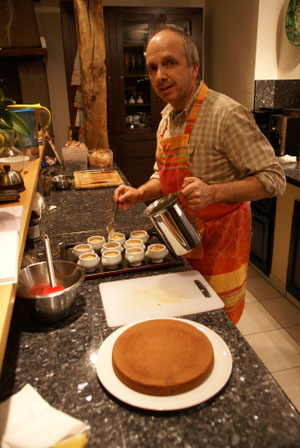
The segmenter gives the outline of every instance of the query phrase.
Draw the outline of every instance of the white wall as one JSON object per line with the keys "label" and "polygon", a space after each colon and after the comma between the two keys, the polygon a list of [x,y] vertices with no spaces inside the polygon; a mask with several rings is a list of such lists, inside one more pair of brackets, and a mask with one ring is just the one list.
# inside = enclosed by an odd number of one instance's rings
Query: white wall
{"label": "white wall", "polygon": [[300,79],[300,46],[295,46],[291,44],[286,35],[285,27],[286,11],[290,0],[260,0],[259,4],[258,23],[256,53],[255,76],[255,80],[272,79]]}
{"label": "white wall", "polygon": [[258,0],[206,0],[205,5],[205,48],[204,52],[205,58],[205,80],[212,89],[223,93],[231,97],[249,109],[253,108],[255,62],[256,52],[257,19],[258,13]]}

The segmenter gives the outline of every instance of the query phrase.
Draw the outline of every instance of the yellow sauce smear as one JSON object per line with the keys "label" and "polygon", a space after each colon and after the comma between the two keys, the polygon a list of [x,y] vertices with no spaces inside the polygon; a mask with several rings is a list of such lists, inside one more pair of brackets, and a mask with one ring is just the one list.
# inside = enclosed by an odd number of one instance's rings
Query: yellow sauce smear
{"label": "yellow sauce smear", "polygon": [[172,290],[170,289],[166,291],[157,290],[153,289],[154,290],[150,290],[144,289],[146,290],[135,290],[133,294],[133,298],[139,301],[148,301],[146,302],[153,301],[158,302],[157,305],[158,306],[163,303],[163,304],[176,303],[181,303],[184,296],[180,291],[176,290]]}

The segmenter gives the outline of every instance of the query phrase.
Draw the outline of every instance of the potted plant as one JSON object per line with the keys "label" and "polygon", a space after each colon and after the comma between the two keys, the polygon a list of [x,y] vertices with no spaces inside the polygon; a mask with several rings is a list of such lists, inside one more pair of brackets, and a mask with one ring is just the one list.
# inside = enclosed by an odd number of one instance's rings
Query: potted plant
{"label": "potted plant", "polygon": [[3,171],[5,165],[9,165],[12,169],[21,170],[24,166],[24,157],[21,151],[20,151],[14,146],[15,134],[17,132],[29,137],[31,134],[29,129],[25,122],[15,113],[6,109],[6,104],[16,104],[13,100],[6,98],[1,88],[0,91],[0,171]]}
{"label": "potted plant", "polygon": [[30,136],[30,131],[26,124],[18,115],[13,112],[6,109],[6,104],[16,104],[13,100],[6,98],[1,88],[0,89],[0,129],[7,130],[13,130],[23,135]]}

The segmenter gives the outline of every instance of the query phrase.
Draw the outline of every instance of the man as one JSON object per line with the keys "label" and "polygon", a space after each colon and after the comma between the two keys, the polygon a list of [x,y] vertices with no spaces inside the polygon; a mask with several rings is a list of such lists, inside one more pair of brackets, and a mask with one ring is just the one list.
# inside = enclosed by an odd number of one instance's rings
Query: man
{"label": "man", "polygon": [[147,183],[136,189],[121,184],[115,191],[114,200],[119,202],[120,208],[126,209],[140,201],[150,200],[169,193],[181,190],[180,199],[189,215],[194,221],[202,237],[202,244],[186,256],[192,267],[199,270],[222,299],[228,316],[237,323],[243,311],[250,246],[251,215],[249,201],[283,194],[285,187],[285,175],[275,157],[273,149],[258,128],[251,114],[242,106],[230,98],[207,88],[203,82],[199,82],[199,63],[197,50],[190,38],[174,28],[164,27],[153,36],[148,44],[146,52],[146,62],[152,85],[157,94],[168,104],[162,112],[162,119],[158,127],[155,172]]}

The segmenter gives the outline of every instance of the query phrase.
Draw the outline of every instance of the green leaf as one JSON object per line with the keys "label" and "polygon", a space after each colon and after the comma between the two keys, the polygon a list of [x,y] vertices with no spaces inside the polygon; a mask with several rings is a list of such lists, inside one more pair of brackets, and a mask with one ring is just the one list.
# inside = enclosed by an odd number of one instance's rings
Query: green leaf
{"label": "green leaf", "polygon": [[1,118],[0,120],[0,129],[5,129],[9,130],[12,129],[11,126],[7,125]]}
{"label": "green leaf", "polygon": [[16,101],[13,100],[5,97],[3,98],[3,102],[11,104],[16,104]]}
{"label": "green leaf", "polygon": [[13,100],[6,97],[5,96],[1,88],[0,89],[0,105],[5,106],[6,106],[7,103],[12,104],[16,104],[16,101]]}
{"label": "green leaf", "polygon": [[2,119],[0,122],[0,128],[2,125],[2,128],[7,129],[12,129],[26,136],[30,136],[31,134],[29,129],[25,122],[16,114],[12,112],[5,109],[0,109],[0,118]]}

